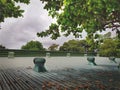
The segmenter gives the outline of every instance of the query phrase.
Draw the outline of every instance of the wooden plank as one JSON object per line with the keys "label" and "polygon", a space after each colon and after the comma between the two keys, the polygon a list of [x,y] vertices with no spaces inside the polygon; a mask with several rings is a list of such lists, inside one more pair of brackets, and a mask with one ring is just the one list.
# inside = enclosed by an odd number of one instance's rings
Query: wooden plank
{"label": "wooden plank", "polygon": [[[68,84],[69,81],[66,82],[66,80],[64,80],[64,78],[61,79],[57,77],[63,77],[65,76],[57,75],[57,73],[45,72],[47,73],[37,73],[33,71],[32,71],[28,72],[28,73],[32,72],[31,73],[30,75],[34,75],[37,79],[38,80],[40,79],[41,81],[41,78],[46,80],[43,81],[47,81],[52,82],[58,84],[61,86],[65,88],[70,88],[68,87],[72,88],[74,86],[75,88],[75,84],[71,83],[73,85]],[[38,77],[39,78],[37,78],[37,77]]]}
{"label": "wooden plank", "polygon": [[11,90],[13,88],[11,87],[10,87],[8,79],[6,78],[3,72],[1,72],[1,76],[3,80],[3,87],[2,85],[3,90],[7,89],[5,90]]}
{"label": "wooden plank", "polygon": [[[13,80],[14,83],[19,85],[20,88],[25,89],[31,89],[32,87],[26,82],[27,80],[23,78],[20,76],[19,77],[19,73],[18,75],[16,71],[15,73],[13,69],[12,72],[9,72],[10,71],[12,70],[10,70],[8,71],[11,76],[14,78],[14,82]],[[23,74],[23,76],[24,76],[24,75]]]}
{"label": "wooden plank", "polygon": [[[34,89],[38,90],[38,87],[36,87],[37,85],[36,81],[35,83],[34,80],[30,80],[32,79],[28,77],[31,75],[26,75],[23,73],[22,72],[24,71],[19,70],[17,71],[13,69],[12,71],[16,76],[16,78],[20,78],[18,77],[22,78],[19,80],[22,81],[21,85],[23,83],[25,87],[26,85],[27,89],[31,88],[29,89],[34,90],[32,89],[36,90]],[[39,84],[38,86],[40,87]],[[18,71],[19,71],[19,72],[18,73]],[[11,72],[11,74],[12,74],[12,73]]]}
{"label": "wooden plank", "polygon": [[[5,66],[6,65],[0,66],[0,81],[2,84],[0,83],[0,90],[60,90],[66,90],[64,89],[71,90],[79,90],[75,88],[79,87],[81,85],[85,86],[84,87],[89,84],[91,89],[89,90],[94,90],[95,87],[96,89],[96,82],[101,81],[100,84],[108,88],[109,88],[109,86],[113,85],[117,86],[115,87],[116,89],[114,90],[119,90],[119,82],[118,85],[114,85],[120,80],[115,79],[120,75],[120,72],[112,71],[106,71],[94,69],[90,70],[84,69],[83,70],[81,69],[77,70],[71,69],[62,70],[58,71],[54,71],[42,73],[38,73],[33,71],[32,69],[20,68],[13,68],[11,63],[11,65]],[[117,80],[114,82],[110,81],[113,80],[115,80],[113,79]],[[114,77],[111,76],[114,75]],[[116,74],[113,73],[115,72]],[[88,89],[83,89],[86,90]],[[109,89],[104,89],[107,90]],[[98,90],[100,90],[99,88]],[[44,88],[46,89],[43,89]]]}

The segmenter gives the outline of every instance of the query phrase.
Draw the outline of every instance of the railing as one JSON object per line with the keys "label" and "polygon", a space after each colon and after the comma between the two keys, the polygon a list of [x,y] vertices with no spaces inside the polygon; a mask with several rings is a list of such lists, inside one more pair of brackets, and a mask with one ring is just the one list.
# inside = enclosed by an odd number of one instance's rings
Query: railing
{"label": "railing", "polygon": [[[84,56],[86,53],[74,52],[72,52],[68,51],[70,52],[66,51],[47,51],[33,50],[22,50],[8,49],[2,50],[4,49],[0,50],[0,57],[8,57],[9,53],[12,52],[13,52],[15,57],[26,57],[39,56],[46,56],[49,52],[49,56],[68,56],[66,55],[73,56]],[[92,55],[96,56],[96,53],[88,53],[86,54],[88,55]]]}

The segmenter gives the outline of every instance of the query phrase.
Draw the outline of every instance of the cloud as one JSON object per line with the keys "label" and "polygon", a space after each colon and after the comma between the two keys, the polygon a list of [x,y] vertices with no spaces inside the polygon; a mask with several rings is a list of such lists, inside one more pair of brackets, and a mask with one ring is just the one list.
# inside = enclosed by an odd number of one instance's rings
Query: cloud
{"label": "cloud", "polygon": [[7,48],[16,49],[20,49],[22,45],[26,44],[29,41],[33,40],[37,40],[41,42],[46,48],[50,46],[50,45],[54,43],[62,45],[64,42],[65,41],[69,41],[67,40],[75,38],[72,36],[66,37],[68,38],[63,37],[63,36],[59,38],[56,40],[51,40],[51,38],[50,37],[42,38],[36,36],[36,33],[41,31],[44,30],[48,29],[49,25],[53,22],[55,22],[54,18],[53,20],[49,15],[48,17],[48,12],[45,10],[43,8],[44,5],[38,0],[31,0],[31,3],[28,5],[21,4],[22,9],[24,9],[25,10],[24,15],[24,16],[22,19],[21,17],[16,19],[12,18],[10,18],[6,19],[4,23],[1,24],[2,28],[0,31],[0,44],[1,44],[7,47]]}
{"label": "cloud", "polygon": [[2,23],[2,29],[0,31],[0,44],[4,45],[8,48],[19,48],[24,44],[31,40],[34,40],[38,38],[36,35],[36,33],[42,31],[40,30],[44,30],[47,29],[50,24],[53,20],[50,16],[49,18],[47,11],[43,9],[43,4],[38,0],[31,0],[31,4],[27,6],[21,4],[21,6],[25,11],[24,16],[25,17],[16,19],[12,18],[6,19],[4,23]]}

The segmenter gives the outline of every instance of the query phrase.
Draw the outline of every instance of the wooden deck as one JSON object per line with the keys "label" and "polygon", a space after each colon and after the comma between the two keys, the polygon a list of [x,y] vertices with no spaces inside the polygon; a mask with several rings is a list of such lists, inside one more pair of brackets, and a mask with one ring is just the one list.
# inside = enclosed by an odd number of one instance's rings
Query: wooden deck
{"label": "wooden deck", "polygon": [[80,69],[76,70],[72,68],[68,68],[61,70],[52,71],[43,73],[38,73],[33,71],[31,67],[25,68],[19,68],[21,67],[15,68],[10,68],[7,66],[2,66],[1,64],[0,69],[0,90],[120,90],[120,74],[119,70],[110,70],[92,69]]}
{"label": "wooden deck", "polygon": [[[69,58],[65,57],[62,57],[58,58],[46,58],[47,62],[46,63],[47,69],[50,71],[43,73],[38,73],[34,71],[33,70],[33,58],[16,58],[12,59],[4,58],[0,58],[0,90],[120,90],[120,69],[117,68],[117,64],[115,63],[110,63],[110,61],[105,58],[96,58],[96,63],[97,61],[98,66],[91,66],[87,64],[89,62],[85,61],[85,58],[83,57],[73,57]],[[56,69],[50,70],[51,67],[56,68]],[[119,62],[120,64],[120,62],[117,58],[117,62]],[[64,67],[62,68],[58,69],[60,68],[59,67]],[[57,68],[58,64],[59,66],[58,68]],[[53,63],[54,60],[54,65]]]}

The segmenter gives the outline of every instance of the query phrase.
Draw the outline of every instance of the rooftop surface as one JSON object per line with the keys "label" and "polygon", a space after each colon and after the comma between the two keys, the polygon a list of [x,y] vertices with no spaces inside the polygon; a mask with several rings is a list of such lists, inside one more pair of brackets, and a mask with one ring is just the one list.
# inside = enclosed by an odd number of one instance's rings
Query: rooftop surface
{"label": "rooftop surface", "polygon": [[9,58],[1,57],[0,60],[0,90],[120,90],[120,68],[117,67],[120,62],[120,58],[117,58],[116,61],[117,63],[112,62],[106,57],[95,57],[95,61],[97,64],[97,66],[89,65],[87,59],[87,57],[44,57],[46,60],[45,66],[47,70],[47,72],[42,73],[38,73],[34,71],[33,70],[34,65],[33,61],[34,57],[21,57]]}

